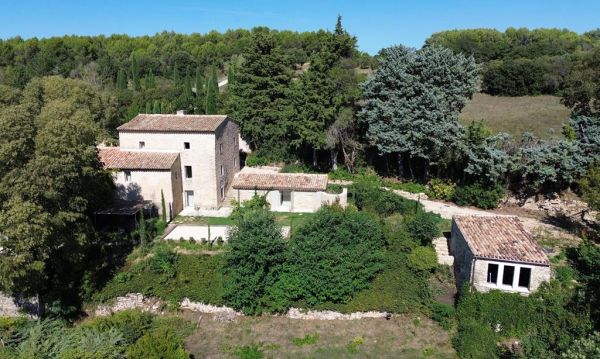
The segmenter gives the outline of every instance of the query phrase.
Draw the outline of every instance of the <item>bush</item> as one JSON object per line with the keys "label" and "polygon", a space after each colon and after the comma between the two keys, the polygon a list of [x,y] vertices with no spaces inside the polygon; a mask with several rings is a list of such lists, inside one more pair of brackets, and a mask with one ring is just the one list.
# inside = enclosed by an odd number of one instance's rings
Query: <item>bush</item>
{"label": "bush", "polygon": [[251,153],[246,157],[245,161],[245,165],[251,167],[261,166],[265,166],[269,164],[270,160],[267,158],[260,155],[256,153]]}
{"label": "bush", "polygon": [[384,179],[383,184],[386,187],[391,189],[403,191],[416,194],[419,193],[424,193],[428,195],[430,194],[428,187],[422,184],[413,182],[401,182],[396,180],[390,179]]}
{"label": "bush", "polygon": [[142,336],[144,332],[152,327],[153,319],[153,315],[149,313],[138,310],[130,310],[126,311],[118,312],[106,317],[96,317],[87,322],[82,325],[83,328],[87,328],[96,329],[100,331],[118,330],[122,334],[124,339],[127,344],[132,344]]}
{"label": "bush", "polygon": [[235,227],[229,232],[229,243],[230,250],[226,255],[226,265],[223,270],[226,277],[224,297],[227,304],[247,314],[259,314],[266,310],[270,310],[269,306],[273,304],[269,296],[268,290],[277,280],[285,259],[285,244],[283,240],[281,227],[276,223],[274,215],[266,210],[255,210],[253,211],[243,211]]}
{"label": "bush", "polygon": [[451,329],[455,316],[455,310],[453,306],[441,303],[435,302],[432,305],[431,311],[432,313],[431,318],[438,323],[445,329],[447,330]]}
{"label": "bush", "polygon": [[495,334],[490,326],[482,324],[476,320],[467,318],[459,323],[458,332],[453,342],[455,349],[461,358],[483,359],[496,358],[498,357],[498,351]]}
{"label": "bush", "polygon": [[371,176],[364,176],[353,184],[350,188],[351,196],[354,200],[355,205],[360,209],[370,211],[378,214],[382,216],[388,216],[395,213],[399,213],[404,214],[413,213],[422,207],[415,201],[409,200],[390,191],[380,188],[381,184],[379,178]]}
{"label": "bush", "polygon": [[456,184],[448,180],[439,179],[434,177],[428,184],[430,196],[436,199],[439,199],[449,201],[454,197],[454,193],[456,188]]}
{"label": "bush", "polygon": [[131,346],[127,350],[126,354],[127,358],[145,359],[146,358],[181,359],[189,359],[190,355],[186,351],[183,345],[183,340],[175,334],[172,330],[164,329],[151,331],[145,334]]}
{"label": "bush", "polygon": [[480,184],[475,184],[456,188],[453,199],[455,203],[461,206],[466,206],[470,205],[485,209],[489,209],[496,208],[499,203],[506,193],[503,187],[498,184],[490,188],[487,187]]}
{"label": "bush", "polygon": [[337,206],[325,206],[299,228],[289,243],[288,252],[285,269],[273,291],[284,298],[280,302],[285,303],[285,299],[306,301],[310,306],[327,302],[338,303],[347,303],[357,291],[367,288],[373,278],[383,267],[383,248],[386,242],[383,227],[377,218],[370,214],[349,209],[343,209]]}
{"label": "bush", "polygon": [[326,190],[327,193],[334,194],[340,194],[343,192],[344,186],[340,185],[332,184],[328,184]]}
{"label": "bush", "polygon": [[439,228],[439,225],[442,221],[439,215],[429,212],[419,211],[417,214],[406,219],[405,226],[412,239],[423,246],[427,246],[431,244],[433,239],[440,236],[441,232]]}
{"label": "bush", "polygon": [[435,251],[430,247],[426,247],[420,246],[413,249],[408,256],[408,266],[413,270],[417,272],[430,272],[437,267],[437,255]]}

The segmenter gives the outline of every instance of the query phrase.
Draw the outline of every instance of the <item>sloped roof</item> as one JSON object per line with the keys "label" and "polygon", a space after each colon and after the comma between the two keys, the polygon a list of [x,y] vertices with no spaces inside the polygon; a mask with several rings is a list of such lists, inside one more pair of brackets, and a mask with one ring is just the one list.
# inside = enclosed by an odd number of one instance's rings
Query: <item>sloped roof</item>
{"label": "sloped roof", "polygon": [[480,258],[549,265],[548,258],[538,243],[534,241],[531,235],[523,226],[518,217],[514,216],[454,216],[453,220],[462,234],[474,256]]}
{"label": "sloped roof", "polygon": [[215,132],[222,122],[227,119],[227,115],[189,115],[139,114],[130,121],[118,127],[117,131],[156,132]]}
{"label": "sloped roof", "polygon": [[232,185],[233,189],[281,190],[314,191],[325,191],[327,186],[328,179],[327,175],[323,174],[284,173],[248,173],[240,172],[234,177]]}
{"label": "sloped roof", "polygon": [[173,164],[180,154],[176,152],[161,152],[139,151],[124,151],[117,147],[99,147],[98,149],[99,157],[105,168],[112,169],[154,170],[170,170]]}

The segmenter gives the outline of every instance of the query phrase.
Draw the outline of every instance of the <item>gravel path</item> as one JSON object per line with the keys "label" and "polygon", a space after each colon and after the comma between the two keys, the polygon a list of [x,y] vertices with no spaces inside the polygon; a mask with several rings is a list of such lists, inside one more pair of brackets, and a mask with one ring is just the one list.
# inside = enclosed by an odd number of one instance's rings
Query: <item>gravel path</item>
{"label": "gravel path", "polygon": [[[485,215],[506,216],[509,214],[501,214],[491,211],[467,207],[461,207],[454,204],[426,199],[427,197],[423,195],[411,193],[399,190],[393,190],[393,192],[403,197],[414,200],[418,200],[423,206],[425,210],[431,212],[439,214],[443,218],[450,219],[455,215]],[[554,235],[573,237],[573,235],[554,225],[543,222],[538,219],[529,217],[518,216],[526,229],[531,232],[535,230],[542,229],[549,232]]]}

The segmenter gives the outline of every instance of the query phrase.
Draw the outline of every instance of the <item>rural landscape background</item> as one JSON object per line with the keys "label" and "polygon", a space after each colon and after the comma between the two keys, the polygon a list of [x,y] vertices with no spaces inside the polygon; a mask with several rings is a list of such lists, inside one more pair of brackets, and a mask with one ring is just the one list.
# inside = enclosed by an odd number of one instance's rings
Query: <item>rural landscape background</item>
{"label": "rural landscape background", "polygon": [[[585,16],[598,12],[579,4],[540,10],[549,17],[540,27],[536,21],[497,26],[511,21],[502,5],[486,24],[457,26],[439,29],[443,16],[427,1],[421,7],[381,4],[381,23],[406,20],[417,27],[416,11],[429,34],[420,40],[407,34],[405,45],[388,23],[379,44],[373,17],[364,16],[365,45],[351,24],[361,22],[360,8],[338,4],[315,5],[315,24],[304,18],[295,20],[281,4],[250,8],[235,1],[223,8],[186,2],[149,10],[147,17],[127,3],[114,17],[106,15],[108,3],[97,8],[74,5],[71,13],[63,4],[22,4],[12,9],[16,20],[31,12],[31,28],[4,17],[0,32],[0,314],[0,358],[553,358],[599,358],[600,350],[600,28]],[[179,111],[199,115],[227,114],[237,125],[251,152],[240,157],[246,167],[273,166],[285,173],[327,173],[329,194],[348,190],[350,206],[327,205],[315,213],[272,213],[264,196],[233,204],[230,217],[203,216],[167,218],[163,200],[162,216],[137,219],[134,231],[105,230],[95,224],[95,213],[116,203],[116,192],[111,175],[98,158],[98,144],[118,144],[117,128],[140,114],[173,114]],[[550,259],[553,278],[528,296],[494,290],[486,293],[456,286],[454,267],[440,263],[436,242],[450,231],[452,214],[517,215]],[[170,226],[183,223],[232,226],[227,240],[163,240]],[[586,20],[587,29],[570,29],[551,22],[561,17]],[[93,24],[75,24],[66,18],[84,13]],[[190,25],[190,12],[216,18]],[[9,314],[3,305],[17,301],[22,311]],[[448,13],[457,16],[468,5],[458,1]],[[221,31],[215,19],[238,19]],[[483,22],[489,6],[471,10]],[[43,20],[43,13],[56,15],[57,24]],[[128,16],[135,18],[130,25],[117,23]],[[182,11],[182,23],[169,26]],[[283,12],[289,17],[291,28],[286,30]],[[147,31],[149,21],[162,28]],[[524,3],[524,14],[534,5]]]}

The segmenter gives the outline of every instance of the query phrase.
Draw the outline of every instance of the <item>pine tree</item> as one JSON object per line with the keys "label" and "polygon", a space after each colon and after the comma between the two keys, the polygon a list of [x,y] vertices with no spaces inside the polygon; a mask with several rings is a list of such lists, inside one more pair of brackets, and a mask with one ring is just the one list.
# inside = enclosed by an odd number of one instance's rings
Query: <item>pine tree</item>
{"label": "pine tree", "polygon": [[242,136],[249,141],[253,149],[268,146],[282,150],[289,146],[292,120],[292,112],[289,89],[292,81],[291,70],[285,65],[286,61],[280,47],[277,46],[272,34],[265,31],[256,30],[252,32],[250,42],[247,50],[243,55],[245,61],[244,66],[237,69],[235,81],[229,88],[229,107],[232,115],[240,124]]}
{"label": "pine tree", "polygon": [[118,89],[123,90],[127,89],[127,77],[125,72],[123,69],[119,69],[117,76],[116,85]]}

